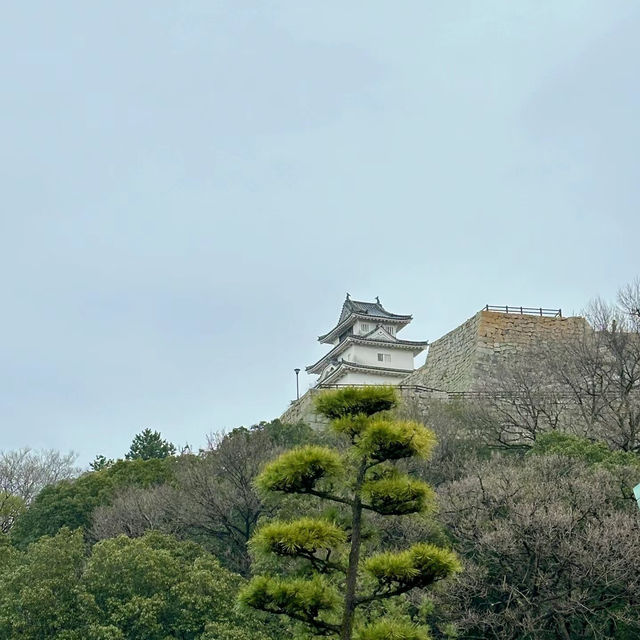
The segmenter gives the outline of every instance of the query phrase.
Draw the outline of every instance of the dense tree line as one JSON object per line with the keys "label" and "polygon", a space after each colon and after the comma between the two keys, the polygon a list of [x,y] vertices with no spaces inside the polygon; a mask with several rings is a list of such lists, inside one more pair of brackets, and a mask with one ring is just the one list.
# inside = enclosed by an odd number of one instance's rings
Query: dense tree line
{"label": "dense tree line", "polygon": [[[0,638],[133,638],[146,637],[207,638],[282,637],[282,621],[266,621],[234,605],[237,594],[252,571],[252,553],[247,542],[256,531],[268,537],[268,522],[275,518],[289,523],[299,513],[308,518],[329,518],[349,533],[350,514],[293,495],[277,501],[261,494],[253,482],[263,466],[289,448],[306,444],[344,448],[334,436],[314,434],[302,425],[285,425],[273,422],[215,437],[206,450],[158,459],[118,461],[102,469],[44,487],[1,542]],[[553,431],[540,434],[524,456],[520,449],[496,452],[483,445],[474,447],[462,430],[470,414],[458,405],[433,405],[439,442],[430,461],[409,457],[398,467],[437,486],[438,511],[392,518],[372,512],[361,533],[367,554],[380,554],[421,543],[454,549],[462,562],[463,571],[433,590],[415,589],[394,604],[374,603],[368,612],[417,629],[429,625],[433,638],[504,638],[508,639],[635,638],[640,632],[640,584],[634,560],[640,540],[640,519],[630,488],[640,480],[640,461],[637,454],[579,436]],[[300,571],[302,566],[283,563],[284,556],[267,557],[261,552],[253,557],[253,572],[264,575]],[[310,637],[293,619],[287,634]],[[180,601],[175,594],[189,591],[194,600]],[[119,585],[119,593],[100,594],[110,585]],[[97,573],[107,576],[98,588]],[[362,588],[370,578],[359,576]]]}
{"label": "dense tree line", "polygon": [[44,536],[22,552],[5,544],[0,549],[0,637],[18,640],[41,640],[49,638],[64,640],[165,640],[169,638],[184,640],[274,640],[287,631],[275,624],[237,610],[233,602],[242,579],[221,567],[216,559],[197,545],[157,532],[150,532],[135,539],[122,536],[100,542],[88,549],[80,529],[72,532],[64,526],[55,536]]}

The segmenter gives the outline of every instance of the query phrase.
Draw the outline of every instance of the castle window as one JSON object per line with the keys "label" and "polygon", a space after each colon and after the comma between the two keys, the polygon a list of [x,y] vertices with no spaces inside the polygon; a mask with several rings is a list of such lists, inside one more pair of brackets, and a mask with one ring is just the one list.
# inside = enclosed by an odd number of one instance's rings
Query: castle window
{"label": "castle window", "polygon": [[387,326],[386,328],[389,334],[393,335],[395,334],[395,327],[391,326]]}
{"label": "castle window", "polygon": [[378,353],[377,356],[379,362],[389,362],[390,360],[390,354]]}
{"label": "castle window", "polygon": [[361,324],[361,329],[360,327],[361,333],[369,332],[369,326],[370,325],[362,323],[364,324]]}

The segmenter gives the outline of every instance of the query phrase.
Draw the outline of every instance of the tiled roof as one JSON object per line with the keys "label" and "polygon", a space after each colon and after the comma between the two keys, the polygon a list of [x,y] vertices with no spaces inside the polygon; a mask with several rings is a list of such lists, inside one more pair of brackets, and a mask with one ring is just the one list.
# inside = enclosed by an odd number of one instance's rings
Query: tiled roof
{"label": "tiled roof", "polygon": [[329,342],[345,331],[359,319],[365,318],[373,320],[384,321],[391,323],[396,324],[398,330],[410,323],[412,319],[412,315],[406,315],[392,314],[385,309],[376,297],[376,302],[367,302],[351,300],[347,293],[347,297],[343,305],[340,317],[337,324],[329,331],[317,339],[321,342]]}
{"label": "tiled roof", "polygon": [[379,318],[384,318],[411,319],[411,315],[401,315],[388,312],[377,299],[376,302],[371,302],[351,300],[348,295],[344,303],[338,323],[340,323],[353,313],[361,314]]}

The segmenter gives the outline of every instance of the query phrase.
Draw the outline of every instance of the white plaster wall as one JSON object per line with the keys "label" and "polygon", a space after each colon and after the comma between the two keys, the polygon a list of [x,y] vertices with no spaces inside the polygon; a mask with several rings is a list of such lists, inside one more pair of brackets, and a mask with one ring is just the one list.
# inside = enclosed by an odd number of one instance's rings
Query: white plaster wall
{"label": "white plaster wall", "polygon": [[349,372],[337,382],[340,384],[351,385],[360,385],[364,384],[373,385],[398,385],[403,378],[402,376],[378,375],[374,375],[361,372]]}
{"label": "white plaster wall", "polygon": [[341,357],[345,360],[352,362],[357,362],[356,357],[356,349],[354,345],[350,345],[342,354],[340,357]]}
{"label": "white plaster wall", "polygon": [[[353,329],[354,335],[362,335],[370,332],[375,329],[379,325],[381,325],[391,333],[391,335],[395,335],[398,329],[396,325],[392,324],[386,324],[379,319],[372,318],[371,320],[363,321],[358,320],[354,325]],[[364,326],[369,327],[365,329]]]}
{"label": "white plaster wall", "polygon": [[356,321],[353,328],[354,335],[361,335],[371,332],[376,326],[378,324],[371,321]]}
{"label": "white plaster wall", "polygon": [[[351,361],[357,363],[380,367],[400,369],[413,370],[414,366],[414,359],[411,351],[392,348],[392,343],[387,347],[380,347],[364,345],[352,345],[346,351],[350,352]],[[379,362],[378,358],[378,353],[390,354],[390,361]]]}

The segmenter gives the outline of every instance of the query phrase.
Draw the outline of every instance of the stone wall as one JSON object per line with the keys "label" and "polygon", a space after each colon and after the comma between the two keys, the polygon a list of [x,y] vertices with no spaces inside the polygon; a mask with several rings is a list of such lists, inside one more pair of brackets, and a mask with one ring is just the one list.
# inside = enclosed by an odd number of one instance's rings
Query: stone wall
{"label": "stone wall", "polygon": [[478,330],[476,360],[469,390],[475,390],[481,387],[483,382],[488,380],[513,358],[543,347],[553,349],[553,346],[580,336],[591,328],[583,317],[551,317],[521,314],[511,314],[482,311],[477,314],[478,320]]}
{"label": "stone wall", "polygon": [[478,336],[479,314],[476,314],[454,330],[430,344],[425,364],[402,381],[402,385],[420,385],[448,391],[466,391],[471,386],[478,345]]}
{"label": "stone wall", "polygon": [[522,314],[510,314],[482,310],[458,327],[430,345],[425,365],[403,380],[402,385],[421,385],[451,392],[463,392],[477,390],[510,359],[542,345],[549,345],[568,340],[590,329],[583,317],[564,318]]}
{"label": "stone wall", "polygon": [[322,428],[327,424],[327,420],[322,416],[318,415],[315,410],[313,402],[317,391],[313,389],[309,389],[305,394],[301,396],[299,400],[293,401],[287,409],[280,417],[281,422],[294,424],[301,421],[316,429]]}

